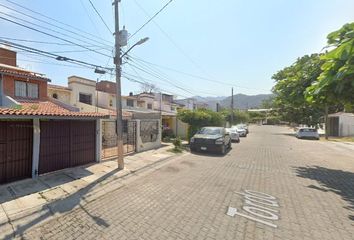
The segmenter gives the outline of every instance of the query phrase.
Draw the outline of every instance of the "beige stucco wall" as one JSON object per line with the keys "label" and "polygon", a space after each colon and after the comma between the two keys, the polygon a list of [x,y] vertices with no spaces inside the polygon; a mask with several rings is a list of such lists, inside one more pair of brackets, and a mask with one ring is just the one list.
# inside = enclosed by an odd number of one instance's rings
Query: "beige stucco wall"
{"label": "beige stucco wall", "polygon": [[154,110],[154,98],[141,96],[140,95],[139,100],[145,101],[145,108],[148,109],[148,104],[151,104],[152,105],[152,109],[150,110]]}
{"label": "beige stucco wall", "polygon": [[56,93],[58,97],[57,100],[58,100],[66,104],[69,104],[70,106],[71,91],[67,90],[65,90],[53,88],[48,87],[48,97],[49,97],[53,98],[53,94]]}
{"label": "beige stucco wall", "polygon": [[92,105],[96,107],[96,82],[91,80],[75,76],[72,76],[68,78],[68,85],[72,92],[70,99],[70,104],[74,106],[76,106],[79,101],[79,93],[88,94],[92,95]]}
{"label": "beige stucco wall", "polygon": [[172,129],[174,133],[176,136],[184,139],[187,138],[188,128],[189,125],[188,124],[183,122],[178,119],[176,118],[178,117],[173,117],[172,120]]}
{"label": "beige stucco wall", "polygon": [[[137,123],[137,140],[136,145],[137,143],[136,150],[137,152],[141,152],[149,150],[154,149],[161,147],[161,129],[162,128],[158,127],[158,133],[157,140],[154,142],[145,142],[144,144],[140,136],[140,132],[141,120],[135,120]],[[160,120],[152,119],[152,121],[158,121],[158,126],[162,125]]]}
{"label": "beige stucco wall", "polygon": [[[98,91],[97,94],[97,98],[98,106],[102,108],[113,109],[117,108],[116,107],[116,99],[115,95],[109,93]],[[112,106],[110,106],[110,101],[112,102]]]}

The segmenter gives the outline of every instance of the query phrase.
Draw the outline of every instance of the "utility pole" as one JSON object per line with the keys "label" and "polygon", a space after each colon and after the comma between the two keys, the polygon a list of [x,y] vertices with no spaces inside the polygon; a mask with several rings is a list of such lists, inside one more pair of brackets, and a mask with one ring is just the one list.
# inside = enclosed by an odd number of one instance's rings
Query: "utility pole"
{"label": "utility pole", "polygon": [[329,125],[328,116],[328,104],[325,104],[325,139],[328,140]]}
{"label": "utility pole", "polygon": [[231,125],[231,127],[234,121],[234,101],[233,97],[234,99],[233,89],[232,87],[231,102],[231,123],[230,123]]}
{"label": "utility pole", "polygon": [[115,18],[115,54],[114,61],[116,73],[116,114],[117,118],[116,123],[117,142],[118,148],[118,169],[124,169],[123,143],[123,124],[122,113],[121,90],[121,47],[119,41],[119,2],[122,0],[114,0]]}

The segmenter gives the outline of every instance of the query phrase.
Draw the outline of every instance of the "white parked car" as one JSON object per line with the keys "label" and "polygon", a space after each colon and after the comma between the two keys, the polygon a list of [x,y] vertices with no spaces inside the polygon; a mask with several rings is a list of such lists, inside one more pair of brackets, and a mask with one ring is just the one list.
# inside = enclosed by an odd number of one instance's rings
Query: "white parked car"
{"label": "white parked car", "polygon": [[238,131],[237,133],[237,129],[233,128],[226,128],[226,132],[229,133],[232,143],[233,142],[239,143],[240,141],[240,137]]}
{"label": "white parked car", "polygon": [[317,129],[313,128],[305,127],[301,128],[299,128],[296,133],[296,137],[300,139],[306,139],[304,138],[310,139],[314,139],[319,140],[320,137],[319,136]]}
{"label": "white parked car", "polygon": [[236,129],[240,137],[247,137],[247,130],[241,126],[239,125],[235,125],[237,126],[232,126],[232,129]]}

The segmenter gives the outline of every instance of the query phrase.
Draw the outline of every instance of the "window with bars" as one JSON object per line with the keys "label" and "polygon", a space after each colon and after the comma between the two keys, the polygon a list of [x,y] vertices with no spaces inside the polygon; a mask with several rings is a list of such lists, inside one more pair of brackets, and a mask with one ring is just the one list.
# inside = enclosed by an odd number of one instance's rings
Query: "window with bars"
{"label": "window with bars", "polygon": [[17,97],[30,98],[34,99],[38,99],[39,95],[39,89],[38,84],[24,82],[22,81],[15,81],[15,96]]}
{"label": "window with bars", "polygon": [[128,99],[127,100],[127,106],[130,107],[134,107],[134,100]]}

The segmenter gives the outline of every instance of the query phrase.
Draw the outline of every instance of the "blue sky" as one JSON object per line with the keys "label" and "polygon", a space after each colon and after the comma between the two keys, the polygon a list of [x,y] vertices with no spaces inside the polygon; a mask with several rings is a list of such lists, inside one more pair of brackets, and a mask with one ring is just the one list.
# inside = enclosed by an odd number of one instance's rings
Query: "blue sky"
{"label": "blue sky", "polygon": [[[326,34],[339,28],[345,23],[354,21],[354,0],[270,0],[266,1],[256,0],[225,0],[221,1],[183,0],[174,0],[165,10],[130,40],[130,46],[143,37],[151,38],[145,44],[137,47],[131,52],[133,59],[123,66],[124,75],[137,80],[153,83],[163,91],[174,93],[181,98],[194,95],[209,96],[223,96],[231,94],[231,85],[235,85],[235,93],[253,94],[270,93],[273,83],[271,77],[275,72],[292,63],[300,56],[320,51],[326,44]],[[112,44],[114,39],[95,13],[88,0],[65,0],[57,1],[35,0],[10,0],[19,4],[99,37],[93,45]],[[18,53],[18,62],[21,67],[44,73],[51,79],[53,84],[66,85],[68,76],[76,75],[92,79],[114,80],[114,76],[95,74],[92,69],[51,64],[68,64],[39,56]],[[153,15],[169,0],[122,0],[120,7],[120,23],[132,34],[148,20],[146,13]],[[57,39],[19,27],[0,19],[1,37],[52,42],[65,43]],[[112,66],[112,59],[90,52],[66,52],[57,54],[105,66]],[[92,0],[112,31],[114,29],[113,12],[111,0]],[[16,42],[50,52],[86,50],[78,47]],[[123,79],[122,84],[123,94],[140,91],[140,84]],[[50,27],[0,6],[0,11],[29,21],[28,25],[37,24]],[[69,33],[64,33],[70,36],[60,36],[77,42],[87,46],[90,39]],[[19,10],[33,16],[37,16],[18,7],[5,0],[0,0],[0,4]],[[94,48],[107,55],[112,55],[107,45],[103,51],[101,46]],[[192,77],[173,71],[169,67],[201,78]]]}

